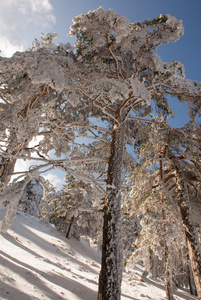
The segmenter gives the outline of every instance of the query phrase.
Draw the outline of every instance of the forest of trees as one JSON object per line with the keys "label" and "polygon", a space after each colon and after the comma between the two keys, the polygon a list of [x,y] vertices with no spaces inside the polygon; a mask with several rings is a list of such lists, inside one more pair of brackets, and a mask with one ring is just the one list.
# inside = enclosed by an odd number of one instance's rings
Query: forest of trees
{"label": "forest of trees", "polygon": [[[153,276],[165,279],[167,299],[173,299],[173,286],[189,286],[193,294],[197,291],[198,299],[201,299],[201,228],[200,224],[201,208],[200,184],[201,180],[201,127],[196,118],[201,115],[201,83],[186,79],[183,65],[177,61],[163,62],[156,52],[158,46],[171,42],[176,42],[184,32],[182,22],[169,15],[160,15],[155,19],[134,23],[110,10],[106,11],[101,7],[97,10],[75,17],[69,34],[77,39],[74,46],[52,43],[57,34],[42,35],[41,41],[35,40],[32,49],[22,52],[17,52],[10,58],[0,58],[0,205],[7,205],[7,214],[0,224],[0,232],[6,232],[12,223],[19,205],[24,207],[25,187],[30,194],[31,187],[26,186],[35,180],[43,186],[39,176],[48,171],[58,168],[66,172],[66,182],[61,193],[50,199],[54,206],[49,205],[47,211],[43,200],[43,212],[46,219],[53,223],[69,237],[72,233],[78,238],[82,235],[91,235],[98,244],[102,240],[102,256],[98,296],[98,300],[120,299],[123,265],[134,264],[138,260],[143,260],[146,270],[152,272]],[[173,128],[167,124],[168,116],[174,116],[174,112],[169,103],[170,98],[177,103],[187,103],[189,116],[191,121],[182,128]],[[16,160],[30,161],[29,171],[15,172]]]}

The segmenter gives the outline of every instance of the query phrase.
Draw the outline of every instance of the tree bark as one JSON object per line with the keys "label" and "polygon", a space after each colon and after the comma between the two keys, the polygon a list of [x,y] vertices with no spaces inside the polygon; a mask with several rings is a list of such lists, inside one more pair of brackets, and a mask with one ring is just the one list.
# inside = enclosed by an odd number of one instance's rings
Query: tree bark
{"label": "tree bark", "polygon": [[31,179],[30,175],[27,175],[22,181],[17,184],[19,185],[13,185],[11,189],[9,194],[4,195],[2,198],[6,200],[7,198],[9,202],[9,203],[7,207],[6,215],[5,216],[3,220],[3,221],[0,222],[0,232],[2,232],[6,233],[12,224],[16,216],[18,203],[26,186],[30,180]]}
{"label": "tree bark", "polygon": [[173,292],[172,289],[172,285],[170,276],[170,272],[168,268],[166,268],[166,274],[165,272],[166,282],[166,296],[167,300],[174,300]]}
{"label": "tree bark", "polygon": [[[165,212],[164,208],[162,208],[163,224],[164,236],[165,240],[164,242],[164,246],[165,270],[165,280],[166,296],[167,300],[174,300],[172,285],[172,276],[169,275],[172,274],[172,271],[170,274],[169,253],[168,246],[166,240],[167,231],[166,228],[166,219]],[[163,196],[161,193],[161,200],[163,203]]]}
{"label": "tree bark", "polygon": [[122,244],[121,221],[121,186],[122,166],[124,143],[124,124],[120,125],[115,122],[113,130],[111,147],[108,167],[107,188],[108,196],[104,208],[103,240],[102,245],[102,257],[101,270],[99,280],[98,300],[116,300],[120,299],[121,291],[121,286],[123,265]]}
{"label": "tree bark", "polygon": [[[11,157],[1,157],[0,164],[0,191],[1,195],[3,194],[14,172],[15,166],[17,159],[15,156],[20,150],[23,144],[18,142],[18,139],[15,132],[11,132],[10,135],[10,141],[7,147],[7,148],[6,152],[11,154]],[[0,203],[1,206],[3,204],[1,203]]]}
{"label": "tree bark", "polygon": [[201,300],[201,259],[198,253],[197,249],[197,245],[194,238],[193,239],[187,231],[186,233],[187,239],[187,243],[189,255],[191,263],[193,275],[197,293],[198,299]]}
{"label": "tree bark", "polygon": [[73,215],[70,222],[66,235],[66,238],[69,239],[71,238],[72,230],[75,217],[74,215]]}
{"label": "tree bark", "polygon": [[197,294],[195,284],[193,275],[192,270],[189,259],[189,255],[188,258],[188,262],[189,260],[188,269],[188,275],[189,281],[190,293],[195,296],[197,296]]}
{"label": "tree bark", "polygon": [[180,168],[179,164],[175,158],[174,160],[173,160],[176,172],[176,181],[178,189],[178,203],[180,210],[183,223],[186,229],[185,233],[186,233],[187,244],[189,255],[190,260],[193,274],[196,288],[198,297],[199,300],[201,300],[201,255],[200,251],[201,247],[196,229],[193,223],[193,218],[192,214],[187,186],[181,169]]}
{"label": "tree bark", "polygon": [[[4,191],[4,190],[7,186],[9,182],[14,171],[15,166],[17,159],[15,158],[11,160],[10,158],[3,158],[3,156],[0,162],[0,191],[2,195]],[[2,206],[2,203],[1,204]]]}

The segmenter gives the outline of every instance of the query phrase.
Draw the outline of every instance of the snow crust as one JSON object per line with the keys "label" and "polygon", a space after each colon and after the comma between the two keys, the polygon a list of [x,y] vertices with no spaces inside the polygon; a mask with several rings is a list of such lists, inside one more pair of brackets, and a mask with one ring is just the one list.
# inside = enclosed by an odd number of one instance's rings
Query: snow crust
{"label": "snow crust", "polygon": [[[7,234],[0,235],[0,262],[1,266],[0,279],[0,300],[37,300],[41,299],[48,300],[93,300],[97,298],[98,284],[98,276],[100,268],[100,253],[91,247],[84,241],[80,242],[73,238],[69,240],[66,239],[50,225],[30,215],[19,212],[11,228]],[[165,291],[161,282],[156,282],[142,276],[143,272],[143,267],[138,265],[135,270],[129,270],[124,274],[122,286],[122,293],[121,300],[130,300],[128,299],[143,300],[165,300]],[[175,300],[185,299],[186,300],[197,299],[183,291],[180,290],[176,292]],[[5,208],[0,208],[0,218],[2,219],[5,212]]]}

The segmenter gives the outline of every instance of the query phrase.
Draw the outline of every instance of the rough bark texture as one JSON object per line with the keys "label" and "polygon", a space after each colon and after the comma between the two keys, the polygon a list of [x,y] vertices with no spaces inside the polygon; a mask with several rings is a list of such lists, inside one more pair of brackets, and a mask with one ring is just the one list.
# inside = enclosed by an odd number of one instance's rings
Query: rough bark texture
{"label": "rough bark texture", "polygon": [[165,273],[166,281],[166,296],[167,300],[174,300],[173,294],[171,281],[170,277],[170,273],[169,269],[166,269],[166,275]]}
{"label": "rough bark texture", "polygon": [[4,199],[9,201],[9,205],[8,203],[6,214],[4,219],[0,223],[0,232],[2,232],[6,233],[12,224],[16,216],[17,211],[17,207],[20,199],[22,195],[23,191],[30,180],[30,176],[28,175],[27,175],[24,180],[21,181],[17,186],[13,185],[13,187],[10,191],[9,195],[6,194],[6,195],[2,197]]}
{"label": "rough bark texture", "polygon": [[[192,270],[190,263],[189,261],[188,274],[189,280],[190,293],[195,296],[197,296],[197,292],[196,289],[193,275]],[[188,259],[189,260],[189,256]]]}
{"label": "rough bark texture", "polygon": [[72,231],[74,220],[75,219],[74,215],[73,215],[70,222],[66,235],[66,238],[69,239],[71,238]]}
{"label": "rough bark texture", "polygon": [[[165,280],[166,296],[167,300],[174,300],[172,284],[172,271],[170,274],[169,259],[169,255],[168,246],[166,240],[166,235],[167,229],[166,231],[166,226],[165,219],[166,221],[165,211],[163,207],[162,212],[163,220],[164,234],[165,238],[164,245],[165,263],[165,270],[166,268],[165,276]],[[161,193],[161,199],[163,202],[163,197]]]}
{"label": "rough bark texture", "polygon": [[[8,156],[8,157],[1,157],[0,160],[0,191],[1,195],[3,194],[5,189],[10,181],[12,175],[13,175],[17,158],[15,158],[15,156],[20,150],[23,144],[18,142],[18,139],[15,132],[11,132],[10,136],[11,136],[10,141],[7,147],[6,153]],[[1,205],[4,203],[0,202],[0,206]],[[9,155],[10,153],[11,157],[9,157]]]}
{"label": "rough bark texture", "polygon": [[[16,159],[12,159],[12,160],[9,158],[2,158],[0,164],[0,188],[1,194],[3,193],[5,188],[8,184],[11,178],[12,173],[13,174],[16,162]],[[2,206],[2,203],[1,204]]]}
{"label": "rough bark texture", "polygon": [[193,218],[189,199],[188,192],[184,177],[183,176],[182,169],[181,171],[179,165],[176,160],[174,160],[174,162],[176,173],[176,181],[178,189],[178,205],[179,205],[183,223],[186,229],[187,247],[188,247],[189,255],[190,260],[193,274],[196,288],[198,297],[199,300],[201,300],[201,261],[200,244],[199,239],[197,235],[196,229],[193,223]]}
{"label": "rough bark texture", "polygon": [[189,258],[190,256],[191,263],[194,279],[195,284],[197,293],[198,299],[201,300],[201,259],[197,256],[199,255],[196,250],[196,243],[194,242],[194,238],[192,238],[188,232],[186,232],[188,249],[189,253]]}
{"label": "rough bark texture", "polygon": [[124,125],[119,126],[115,123],[113,132],[110,156],[109,160],[107,185],[108,197],[105,204],[104,211],[103,237],[102,250],[102,259],[101,270],[99,280],[99,285],[98,300],[115,300],[120,299],[121,292],[122,270],[122,244],[121,221],[121,180],[122,166],[124,142]]}

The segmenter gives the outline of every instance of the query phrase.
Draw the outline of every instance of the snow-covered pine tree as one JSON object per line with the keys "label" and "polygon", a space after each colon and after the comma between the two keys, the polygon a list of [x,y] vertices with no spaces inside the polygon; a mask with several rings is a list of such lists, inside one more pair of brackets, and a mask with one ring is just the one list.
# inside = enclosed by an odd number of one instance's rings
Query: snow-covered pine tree
{"label": "snow-covered pine tree", "polygon": [[[70,35],[74,35],[78,38],[75,47],[76,51],[67,56],[65,47],[54,47],[51,42],[49,47],[40,49],[35,42],[36,52],[30,51],[14,56],[13,61],[22,58],[20,69],[16,70],[15,74],[25,74],[23,70],[28,62],[27,74],[32,83],[50,87],[57,101],[51,114],[45,114],[45,120],[41,125],[43,129],[40,134],[45,137],[41,143],[39,148],[41,160],[45,161],[47,165],[61,168],[76,177],[96,186],[104,195],[104,219],[103,230],[102,263],[99,284],[99,300],[106,299],[120,299],[122,274],[121,189],[122,171],[128,168],[133,158],[126,152],[126,143],[132,144],[138,131],[141,127],[137,121],[151,112],[151,99],[164,115],[172,114],[172,110],[168,104],[167,95],[177,98],[182,102],[188,101],[192,107],[197,107],[193,111],[194,116],[200,109],[200,84],[185,79],[183,66],[177,62],[163,63],[156,53],[157,47],[163,44],[177,41],[183,33],[182,22],[169,15],[160,15],[152,21],[148,20],[143,22],[133,23],[111,10],[105,11],[102,7],[85,15],[81,15],[75,18]],[[43,156],[47,154],[51,149],[55,149],[55,153],[62,158],[55,161]],[[90,138],[93,142],[85,145],[77,138],[82,136]],[[30,110],[30,101],[27,105],[21,107]],[[9,65],[9,73],[13,74],[12,70]],[[7,59],[7,64],[12,61]],[[82,154],[81,149],[86,149]],[[63,159],[62,154],[67,156]],[[141,134],[146,134],[141,130]]]}
{"label": "snow-covered pine tree", "polygon": [[[38,178],[31,178],[31,179],[26,186],[23,192],[22,196],[19,201],[18,208],[22,211],[26,213],[30,214],[47,221],[49,222],[50,217],[54,209],[54,207],[53,200],[57,198],[60,194],[59,192],[48,180],[41,176],[36,177]],[[20,183],[16,182],[16,186]]]}
{"label": "snow-covered pine tree", "polygon": [[[47,155],[53,149],[50,139],[45,148],[43,145],[43,152],[41,152],[42,141],[39,148],[38,142],[45,135],[51,133],[56,135],[55,129],[56,111],[57,106],[63,103],[63,98],[65,94],[64,90],[67,86],[68,78],[67,74],[71,77],[70,65],[74,63],[68,52],[70,45],[60,46],[56,47],[52,42],[52,38],[56,36],[49,33],[47,41],[44,35],[41,43],[35,41],[32,49],[21,53],[17,52],[10,58],[0,58],[0,65],[1,70],[0,79],[0,95],[1,99],[0,106],[0,125],[1,129],[0,136],[0,204],[2,205],[5,199],[7,193],[9,198],[10,190],[14,188],[15,184],[8,186],[12,176],[13,175],[17,176],[20,181],[24,176],[29,179],[38,177],[39,173],[51,168],[55,167],[54,161]],[[19,173],[14,171],[15,166],[17,159],[28,161],[33,165],[27,170],[23,170]],[[72,133],[65,129],[64,137],[69,141],[73,138]],[[12,201],[17,203],[18,198],[13,197],[8,205],[8,211],[13,209]],[[31,146],[30,142],[34,140],[35,141]],[[9,219],[5,223],[10,224]],[[7,213],[6,218],[11,215]]]}
{"label": "snow-covered pine tree", "polygon": [[[194,278],[196,288],[198,296],[198,298],[201,297],[201,244],[200,240],[201,236],[201,203],[199,198],[199,186],[201,181],[200,148],[200,124],[196,124],[195,122],[186,125],[183,131],[184,133],[188,132],[188,136],[176,138],[177,143],[175,143],[175,134],[169,132],[168,137],[168,141],[165,147],[162,151],[162,158],[168,161],[170,174],[164,177],[163,181],[167,186],[169,179],[175,178],[175,196],[185,230],[185,234],[187,243],[188,253]],[[160,172],[163,172],[162,167]],[[191,196],[193,192],[194,196]]]}
{"label": "snow-covered pine tree", "polygon": [[90,184],[87,184],[80,180],[76,180],[73,176],[66,175],[66,182],[63,187],[60,196],[56,199],[54,201],[55,208],[51,216],[50,221],[55,224],[58,230],[65,232],[67,238],[70,238],[71,234],[77,238],[80,239],[81,236],[87,236],[95,240],[96,238],[97,232],[100,232],[101,220],[101,214],[98,210],[96,206],[96,198],[101,195],[95,195],[95,190],[93,190]]}
{"label": "snow-covered pine tree", "polygon": [[15,164],[17,159],[24,159],[31,160],[35,148],[29,149],[29,143],[33,138],[37,136],[40,130],[40,125],[46,122],[45,116],[52,107],[57,96],[55,91],[45,80],[36,82],[33,78],[34,74],[38,72],[37,64],[43,68],[48,59],[41,56],[35,52],[29,51],[25,53],[17,53],[11,58],[1,58],[0,63],[1,72],[0,77],[1,87],[0,91],[1,101],[0,105],[1,139],[0,141],[1,145],[0,185],[1,191],[7,186],[14,172]]}
{"label": "snow-covered pine tree", "polygon": [[[44,190],[42,185],[39,181],[38,179],[32,178],[28,183],[25,188],[23,192],[22,196],[19,201],[18,208],[22,211],[28,213],[37,217],[41,217],[42,207],[41,208],[41,203],[44,197]],[[17,181],[16,185],[20,184]]]}
{"label": "snow-covered pine tree", "polygon": [[[187,245],[184,247],[188,248],[191,266],[188,267],[194,266],[193,270],[196,287],[199,295],[199,289],[200,285],[199,281],[200,249],[200,209],[199,191],[200,177],[200,164],[199,160],[200,154],[200,142],[199,137],[200,125],[194,122],[185,125],[182,132],[178,129],[174,129],[163,123],[164,128],[159,129],[157,124],[150,121],[150,126],[146,129],[151,132],[149,140],[145,143],[141,143],[138,154],[141,159],[140,167],[135,172],[138,184],[133,183],[133,194],[132,198],[135,203],[135,208],[141,205],[148,199],[149,210],[147,210],[147,217],[153,209],[152,199],[154,199],[153,192],[153,186],[155,190],[160,189],[165,198],[170,200],[166,205],[166,209],[164,213],[168,214],[168,210],[180,214],[171,219],[179,220],[183,227],[183,231],[187,239]],[[175,229],[176,239],[180,236],[181,229],[177,232],[178,224]],[[182,183],[185,187],[185,194],[180,185]],[[186,196],[189,200],[185,201]],[[154,206],[158,209],[158,205]],[[188,236],[189,231],[191,237]],[[141,201],[138,203],[138,198]],[[170,220],[167,217],[168,223]]]}
{"label": "snow-covered pine tree", "polygon": [[141,165],[135,170],[139,170],[133,175],[133,189],[130,194],[130,197],[127,201],[127,208],[131,218],[133,218],[133,216],[138,217],[138,221],[140,225],[140,229],[137,238],[133,240],[133,245],[134,251],[128,258],[127,264],[134,264],[141,260],[143,261],[146,271],[151,273],[154,278],[162,278],[166,283],[167,300],[173,299],[173,283],[181,287],[188,285],[188,279],[187,274],[188,272],[187,249],[184,229],[182,225],[182,220],[177,208],[177,205],[171,197],[167,197],[162,188],[157,190],[153,189],[150,183],[153,183],[157,172],[151,174],[142,172],[143,166]]}
{"label": "snow-covered pine tree", "polygon": [[199,111],[198,99],[200,99],[200,84],[184,79],[184,67],[178,62],[163,63],[156,53],[156,49],[159,45],[178,40],[183,33],[182,23],[169,15],[161,16],[151,21],[147,20],[140,23],[133,23],[111,10],[105,11],[102,7],[95,11],[91,11],[87,14],[76,17],[70,34],[78,36],[75,46],[77,50],[77,59],[85,70],[82,77],[74,85],[75,91],[85,99],[91,102],[94,108],[93,116],[108,122],[108,127],[111,131],[110,150],[107,160],[108,164],[106,177],[107,193],[104,208],[103,242],[102,249],[102,263],[99,284],[99,292],[98,299],[120,299],[120,290],[122,274],[121,223],[121,185],[124,153],[126,142],[132,143],[135,138],[138,127],[137,123],[138,119],[148,114],[151,109],[151,99],[165,116],[173,113],[168,104],[167,95],[175,97],[182,101],[189,101],[193,106],[197,105]]}

